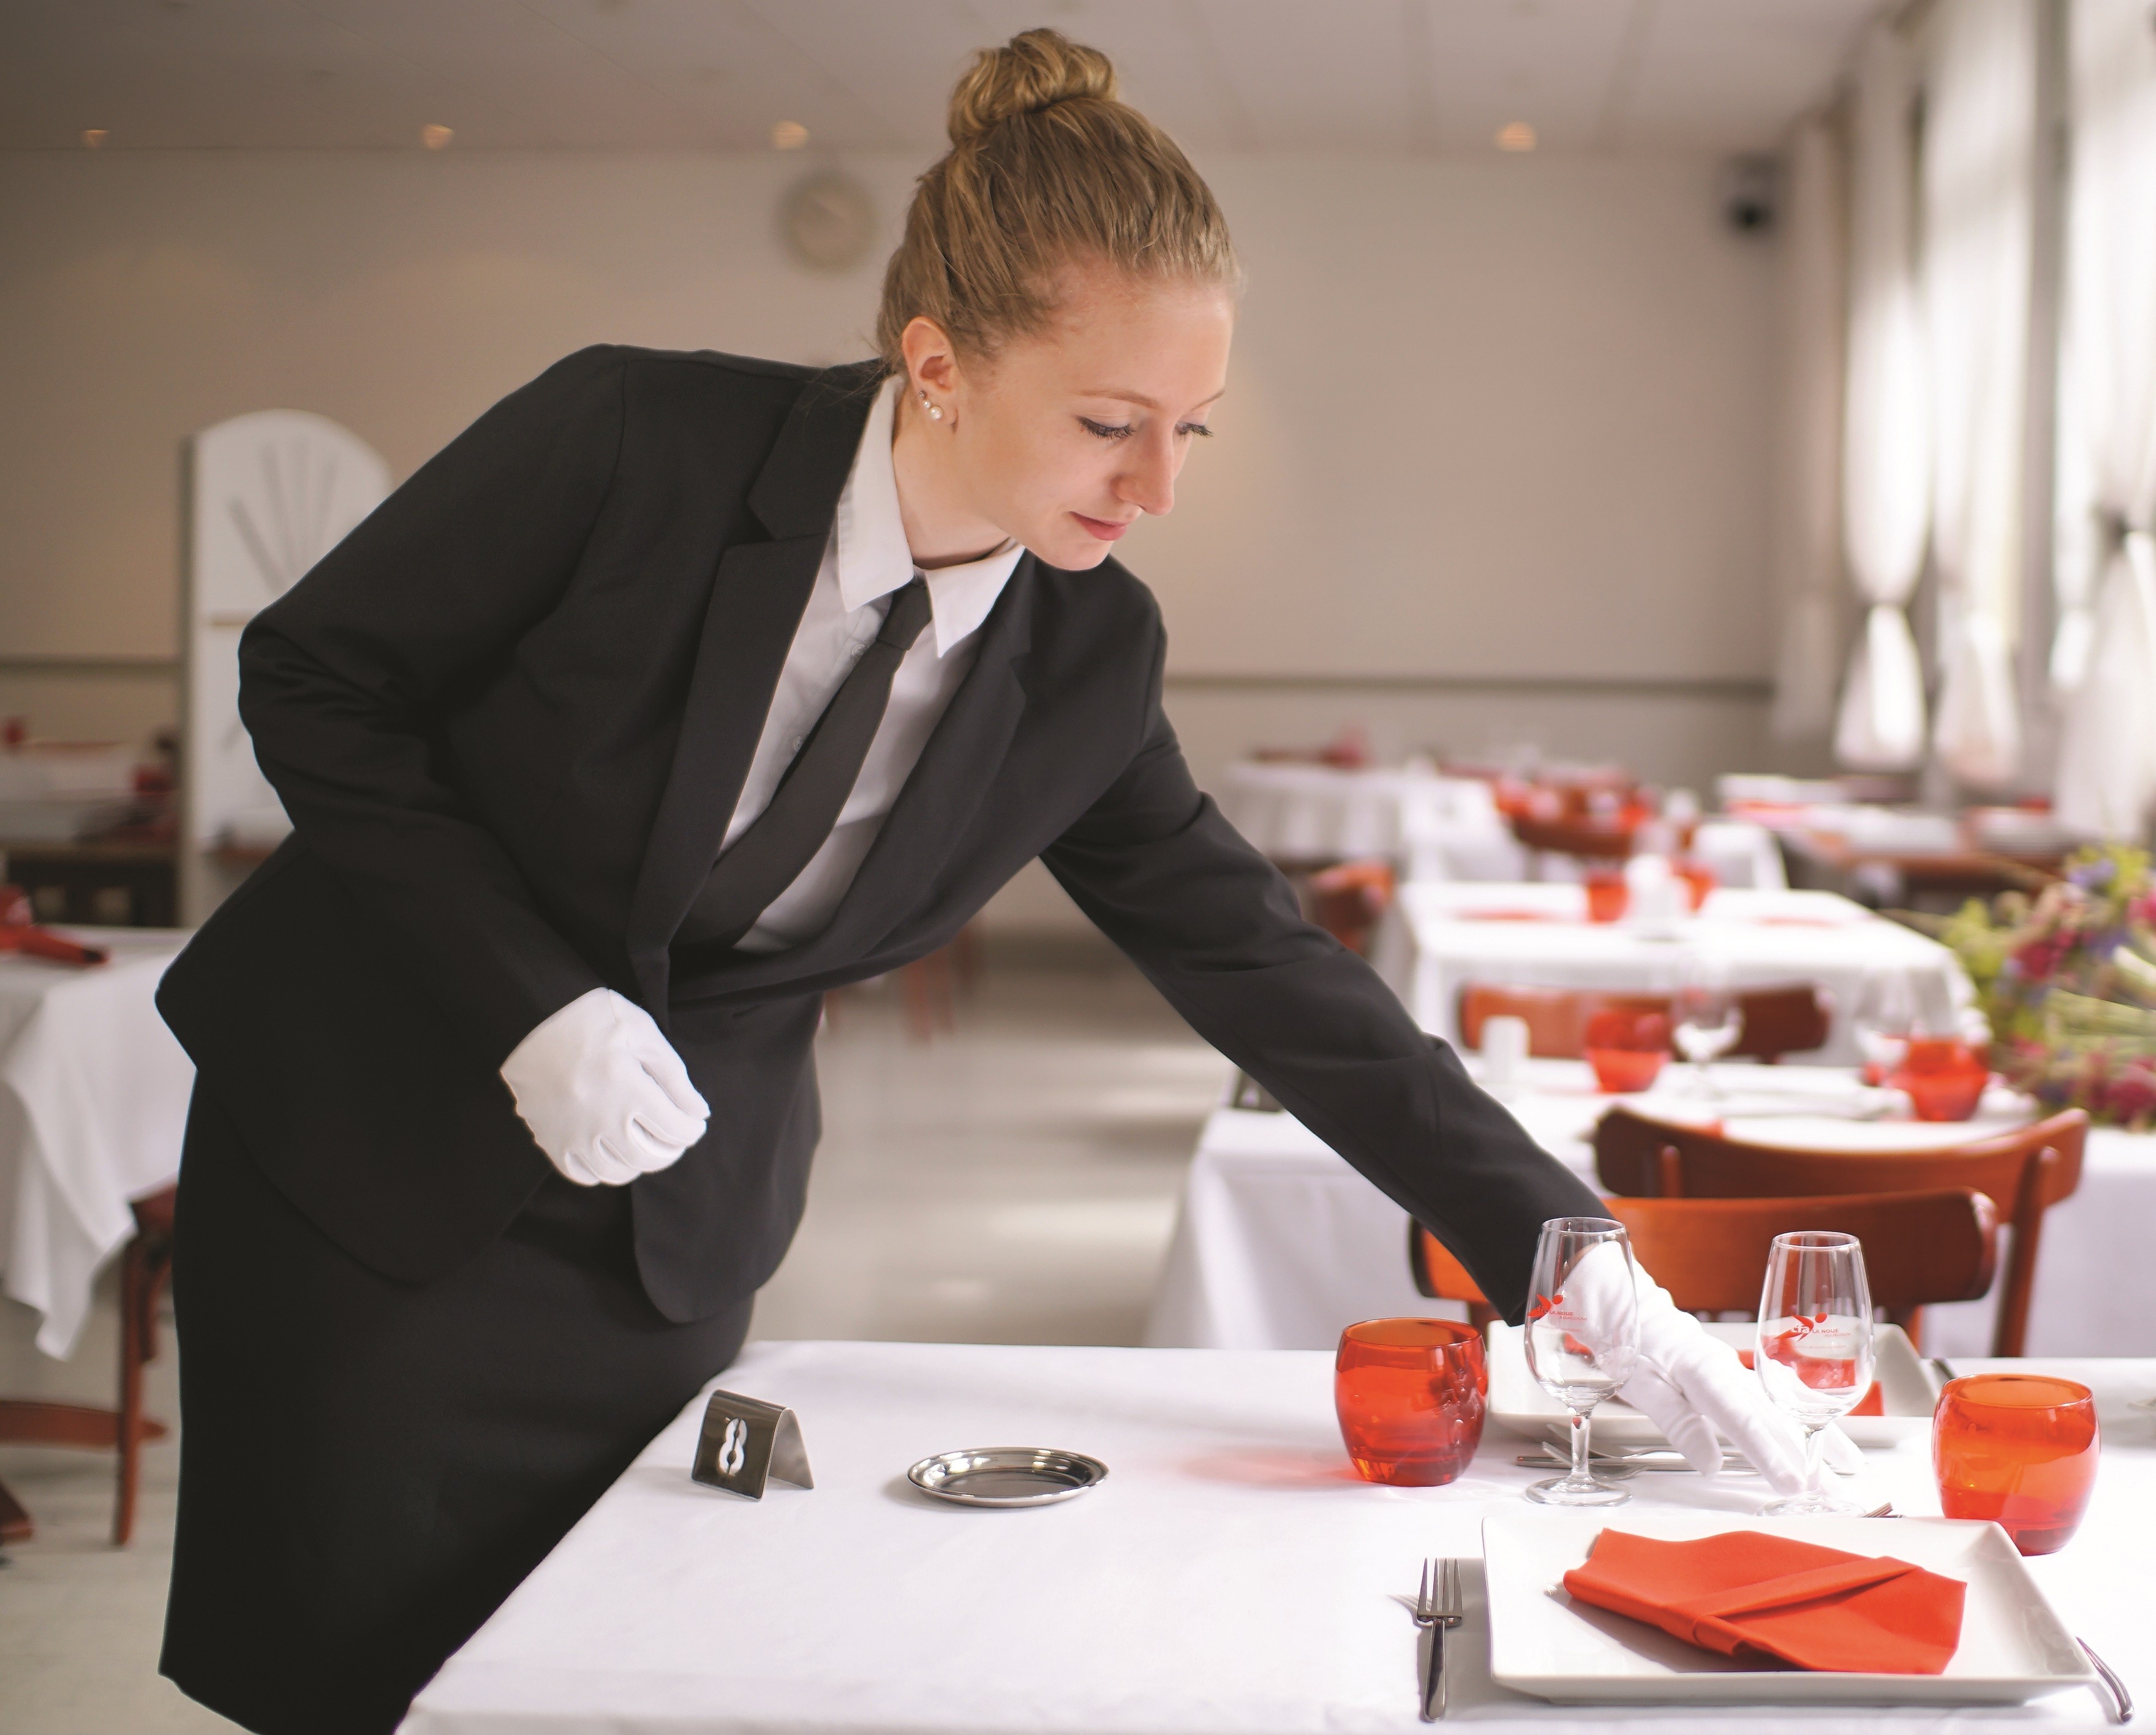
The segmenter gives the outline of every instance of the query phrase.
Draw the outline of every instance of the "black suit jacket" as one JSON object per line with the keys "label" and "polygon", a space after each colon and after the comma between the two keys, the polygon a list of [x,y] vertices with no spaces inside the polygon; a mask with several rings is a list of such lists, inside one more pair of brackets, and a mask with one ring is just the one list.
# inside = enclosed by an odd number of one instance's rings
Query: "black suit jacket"
{"label": "black suit jacket", "polygon": [[497,1235],[549,1172],[496,1070],[525,1034],[572,998],[603,984],[640,1002],[668,1033],[712,1110],[707,1136],[673,1168],[633,1183],[637,1259],[651,1299],[672,1319],[707,1317],[768,1279],[798,1224],[819,1124],[811,1045],[823,993],[937,949],[1035,855],[1194,1027],[1458,1253],[1498,1306],[1518,1313],[1538,1224],[1598,1203],[1470,1081],[1359,959],[1301,919],[1289,886],[1195,788],[1160,705],[1164,633],[1152,595],[1117,563],[1067,572],[1024,557],[983,629],[978,654],[826,932],[798,948],[762,956],[672,947],[672,936],[715,858],[816,572],[878,379],[872,363],[819,372],[731,357],[596,347],[572,356],[494,408],[433,459],[245,632],[240,710],[295,832],[204,927],[164,978],[160,1008],[272,1181],[331,1239],[382,1273],[420,1282],[448,1272]]}

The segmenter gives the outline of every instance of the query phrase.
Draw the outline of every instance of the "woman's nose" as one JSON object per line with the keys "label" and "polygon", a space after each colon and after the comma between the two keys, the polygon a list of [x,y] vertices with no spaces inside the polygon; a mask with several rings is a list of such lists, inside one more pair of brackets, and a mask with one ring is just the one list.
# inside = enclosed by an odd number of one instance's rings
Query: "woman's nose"
{"label": "woman's nose", "polygon": [[1118,480],[1118,496],[1151,516],[1166,516],[1173,508],[1178,462],[1171,443],[1147,441],[1132,465]]}

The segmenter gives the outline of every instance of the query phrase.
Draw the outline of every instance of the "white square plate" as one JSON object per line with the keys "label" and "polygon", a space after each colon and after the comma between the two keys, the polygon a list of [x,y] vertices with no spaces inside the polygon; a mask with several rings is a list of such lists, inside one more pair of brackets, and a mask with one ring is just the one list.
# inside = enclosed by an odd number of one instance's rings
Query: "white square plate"
{"label": "white square plate", "polygon": [[[1859,1446],[1892,1446],[1928,1431],[1939,1389],[1931,1370],[1899,1327],[1886,1324],[1876,1328],[1876,1375],[1881,1389],[1882,1416],[1845,1418],[1840,1425]],[[1566,1437],[1568,1413],[1535,1382],[1526,1361],[1523,1332],[1497,1320],[1488,1327],[1489,1418],[1509,1430],[1538,1441]],[[1597,1450],[1639,1450],[1667,1446],[1668,1442],[1652,1420],[1619,1399],[1599,1404],[1592,1417],[1591,1440]],[[1742,1349],[1753,1347],[1757,1327],[1751,1323],[1707,1323],[1705,1330]]]}
{"label": "white square plate", "polygon": [[[1923,1518],[1894,1521],[1827,1517],[1743,1524],[1722,1513],[1640,1512],[1634,1516],[1521,1510],[1491,1515],[1483,1523],[1493,1680],[1507,1688],[1558,1702],[2009,1704],[2093,1681],[2087,1664],[2002,1529],[1989,1522]],[[1761,1530],[1868,1556],[1890,1555],[1968,1584],[1960,1644],[1940,1676],[1823,1672],[1760,1666],[1697,1648],[1642,1622],[1574,1601],[1562,1589],[1563,1574],[1586,1560],[1594,1539],[1606,1527],[1663,1539],[1688,1539],[1736,1530]]]}

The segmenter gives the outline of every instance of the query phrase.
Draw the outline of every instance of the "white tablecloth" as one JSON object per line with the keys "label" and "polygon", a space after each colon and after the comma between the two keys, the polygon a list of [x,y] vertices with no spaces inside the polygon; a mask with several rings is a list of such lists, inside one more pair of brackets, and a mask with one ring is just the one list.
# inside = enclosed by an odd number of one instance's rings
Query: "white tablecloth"
{"label": "white tablecloth", "polygon": [[[1451,1311],[1416,1296],[1407,1273],[1405,1214],[1289,1114],[1218,1109],[1204,1128],[1148,1326],[1152,1345],[1246,1349],[1329,1348],[1345,1325],[1360,1318]],[[2029,1324],[2030,1354],[2156,1355],[2156,1311],[2122,1298],[2122,1276],[2145,1265],[2156,1214],[2156,1137],[2099,1127],[2092,1132],[2080,1189],[2047,1214]],[[1508,1105],[1537,1142],[1593,1183],[1592,1127],[1614,1098],[1598,1096],[1584,1062],[1533,1061],[1528,1086]],[[1942,1128],[1904,1120],[1842,1123],[1815,1117],[1736,1116],[1726,1124],[1743,1138],[1819,1143],[1834,1137],[1873,1148],[1887,1143],[1936,1145]],[[1927,1352],[1954,1358],[1988,1351],[1997,1299],[1925,1309],[1922,1332]],[[1716,1072],[1736,1092],[1748,1075],[1764,1087],[1835,1093],[1847,1087],[1845,1075],[1818,1069],[1722,1066]],[[1684,1070],[1672,1066],[1655,1093],[1624,1100],[1652,1115],[1702,1113]],[[1999,1092],[1969,1131],[2019,1124],[2029,1113]]]}
{"label": "white tablecloth", "polygon": [[[1619,1721],[1636,1730],[1727,1728],[1729,1712],[1572,1710],[1509,1694],[1490,1683],[1479,1565],[1481,1517],[1520,1505],[1519,1444],[1493,1427],[1465,1476],[1439,1489],[1378,1488],[1353,1479],[1336,1430],[1329,1355],[803,1342],[752,1345],[720,1383],[797,1409],[819,1486],[775,1487],[757,1504],[692,1485],[687,1473],[703,1403],[692,1403],[418,1697],[405,1735],[1281,1735],[1415,1729],[1417,1634],[1396,1596],[1413,1591],[1424,1556],[1468,1556],[1466,1620],[1452,1644],[1451,1715],[1552,1731]],[[2087,1367],[2105,1401],[2106,1450],[2090,1515],[2066,1550],[2030,1564],[2065,1620],[2122,1670],[2141,1697],[2156,1697],[2146,1567],[2156,1536],[2156,1421],[2123,1404],[2156,1388],[2156,1363]],[[1109,1479],[1075,1501],[1036,1509],[981,1512],[936,1504],[905,1484],[906,1466],[931,1452],[990,1444],[1050,1444],[1101,1457]],[[1867,1727],[2101,1727],[2095,1696],[2076,1687],[2009,1711],[1858,1713]],[[1847,1491],[1917,1515],[1938,1512],[1923,1443],[1876,1454]],[[1675,1507],[1756,1511],[1758,1482],[1666,1475],[1636,1479],[1635,1503],[1609,1516]],[[1745,1729],[1813,1734],[1851,1714],[1753,1707],[1741,1713]]]}
{"label": "white tablecloth", "polygon": [[10,953],[0,954],[0,1290],[44,1315],[36,1342],[44,1353],[62,1358],[70,1352],[90,1307],[97,1270],[134,1232],[129,1202],[171,1183],[177,1173],[193,1070],[152,1004],[157,983],[187,937],[171,931],[68,929],[71,936],[113,948],[110,962],[88,969]]}
{"label": "white tablecloth", "polygon": [[1304,762],[1245,760],[1229,767],[1219,794],[1224,812],[1245,838],[1269,856],[1289,861],[1383,857],[1397,862],[1408,877],[1518,879],[1527,862],[1485,783],[1412,767],[1352,769]]}
{"label": "white tablecloth", "polygon": [[[1712,893],[1700,916],[1683,922],[1679,939],[1647,938],[1626,924],[1592,924],[1584,920],[1584,890],[1570,885],[1411,884],[1402,888],[1399,902],[1407,944],[1404,961],[1382,965],[1419,1022],[1432,1033],[1455,1040],[1460,991],[1469,983],[1665,993],[1675,988],[1685,954],[1695,952],[1722,962],[1737,988],[1810,983],[1826,990],[1834,1001],[1828,1045],[1801,1060],[1851,1065],[1860,1060],[1850,1025],[1868,978],[1881,972],[1902,972],[1955,1004],[1968,1000],[1967,982],[1947,947],[1835,895],[1822,892],[1726,889]],[[1552,919],[1476,919],[1476,912],[1535,913]]]}

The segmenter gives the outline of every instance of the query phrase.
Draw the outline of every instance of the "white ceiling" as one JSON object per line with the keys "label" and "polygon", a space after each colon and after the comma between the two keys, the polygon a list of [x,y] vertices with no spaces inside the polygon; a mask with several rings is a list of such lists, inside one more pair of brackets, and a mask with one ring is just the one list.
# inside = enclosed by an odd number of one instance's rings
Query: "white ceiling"
{"label": "white ceiling", "polygon": [[1122,69],[1126,94],[1194,150],[1488,151],[1499,126],[1526,120],[1551,149],[1730,151],[1770,147],[1792,118],[1827,94],[1878,0],[0,0],[0,149],[78,148],[85,128],[108,129],[107,147],[417,148],[423,125],[449,126],[455,150],[527,147],[763,149],[778,121],[801,122],[816,148],[927,150],[939,142],[944,97],[968,49],[1044,22],[1106,50]]}

